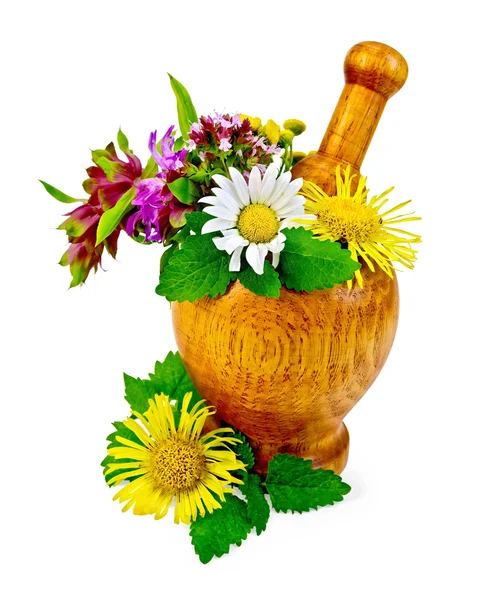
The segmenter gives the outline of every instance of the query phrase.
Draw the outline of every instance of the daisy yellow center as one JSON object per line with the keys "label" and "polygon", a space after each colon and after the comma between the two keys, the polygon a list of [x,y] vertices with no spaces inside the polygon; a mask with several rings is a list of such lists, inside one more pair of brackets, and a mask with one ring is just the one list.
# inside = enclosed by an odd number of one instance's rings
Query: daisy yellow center
{"label": "daisy yellow center", "polygon": [[205,458],[198,444],[194,442],[176,438],[161,441],[151,452],[150,471],[152,477],[158,486],[169,489],[181,491],[189,489],[199,482],[205,466]]}
{"label": "daisy yellow center", "polygon": [[279,230],[279,223],[276,212],[271,208],[263,204],[258,203],[245,206],[240,213],[237,225],[240,235],[251,243],[270,243],[275,237]]}
{"label": "daisy yellow center", "polygon": [[323,226],[327,227],[331,235],[331,239],[362,244],[371,239],[382,228],[382,221],[377,212],[370,207],[364,204],[357,204],[345,201],[336,197],[332,197],[324,200],[317,214],[317,219]]}

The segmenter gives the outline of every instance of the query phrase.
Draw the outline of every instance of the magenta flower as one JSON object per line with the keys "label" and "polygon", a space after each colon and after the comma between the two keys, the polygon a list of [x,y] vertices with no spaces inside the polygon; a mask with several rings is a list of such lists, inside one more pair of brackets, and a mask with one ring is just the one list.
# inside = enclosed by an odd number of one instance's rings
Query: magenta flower
{"label": "magenta flower", "polygon": [[161,153],[158,151],[156,142],[157,132],[151,132],[149,140],[149,148],[154,159],[162,171],[154,178],[142,180],[136,184],[137,194],[132,204],[138,207],[137,211],[129,216],[126,225],[126,231],[128,235],[133,236],[143,233],[146,242],[166,242],[173,230],[182,227],[185,223],[185,216],[186,212],[192,212],[193,208],[181,204],[170,191],[167,184],[172,182],[181,177],[188,149],[184,148],[178,151],[174,151],[173,125],[167,131],[160,143]]}
{"label": "magenta flower", "polygon": [[85,203],[66,215],[68,217],[58,228],[66,231],[70,246],[61,258],[60,265],[69,266],[72,277],[70,288],[83,283],[92,269],[96,270],[101,264],[101,257],[105,248],[113,258],[116,258],[118,238],[122,227],[119,225],[116,230],[101,243],[96,245],[97,228],[101,217],[105,210],[113,207],[122,196],[126,192],[134,185],[135,181],[142,174],[142,166],[140,160],[131,153],[126,152],[127,162],[118,158],[113,142],[104,149],[92,152],[92,159],[95,165],[87,169],[88,179],[83,182],[83,187],[90,196]]}

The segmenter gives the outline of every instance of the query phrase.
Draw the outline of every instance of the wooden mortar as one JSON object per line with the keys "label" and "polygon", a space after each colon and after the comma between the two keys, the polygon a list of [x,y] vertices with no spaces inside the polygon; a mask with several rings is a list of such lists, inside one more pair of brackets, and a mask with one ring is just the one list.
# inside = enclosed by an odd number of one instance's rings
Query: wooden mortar
{"label": "wooden mortar", "polygon": [[[195,302],[172,303],[173,326],[180,355],[198,391],[217,411],[215,427],[223,420],[240,430],[248,437],[255,451],[257,471],[264,475],[269,460],[277,453],[288,453],[313,460],[314,467],[329,468],[340,474],[348,459],[349,434],[342,420],[374,382],[389,354],[397,328],[399,299],[396,278],[391,279],[378,268],[374,274],[363,266],[364,286],[361,290],[356,283],[350,291],[345,285],[311,293],[301,293],[282,288],[279,299],[256,296],[236,281],[225,294],[212,299],[206,297]],[[335,166],[349,166],[357,175],[388,98],[402,88],[407,76],[407,63],[398,52],[386,45],[374,42],[356,44],[347,54],[344,67],[346,84],[318,152],[298,163],[293,170],[294,177],[302,177],[318,184],[329,194],[335,194]]]}

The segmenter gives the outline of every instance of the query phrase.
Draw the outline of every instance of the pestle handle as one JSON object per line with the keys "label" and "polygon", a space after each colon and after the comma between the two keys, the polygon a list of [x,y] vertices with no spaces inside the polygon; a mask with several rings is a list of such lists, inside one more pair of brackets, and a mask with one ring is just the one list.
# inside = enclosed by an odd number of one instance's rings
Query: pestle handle
{"label": "pestle handle", "polygon": [[354,171],[359,171],[368,148],[388,99],[403,87],[408,75],[408,66],[403,56],[390,46],[376,42],[362,42],[352,47],[347,54],[344,63],[345,85],[318,152],[334,159],[336,162],[351,165]]}

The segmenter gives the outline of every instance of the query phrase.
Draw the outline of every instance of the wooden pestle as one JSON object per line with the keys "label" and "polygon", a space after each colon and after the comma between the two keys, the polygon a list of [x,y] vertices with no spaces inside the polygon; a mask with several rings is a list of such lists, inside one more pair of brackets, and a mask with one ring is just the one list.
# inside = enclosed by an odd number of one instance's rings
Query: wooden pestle
{"label": "wooden pestle", "polygon": [[388,99],[403,87],[408,75],[408,65],[402,55],[390,46],[376,42],[362,42],[352,47],[347,54],[344,63],[345,85],[321,144],[318,152],[305,158],[293,167],[293,178],[302,177],[317,184],[329,195],[334,195],[336,191],[335,169],[337,165],[351,166],[352,173],[359,175],[362,163]]}

